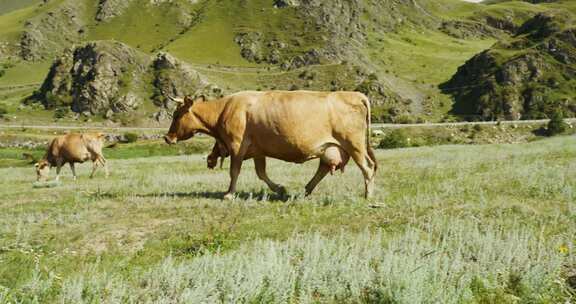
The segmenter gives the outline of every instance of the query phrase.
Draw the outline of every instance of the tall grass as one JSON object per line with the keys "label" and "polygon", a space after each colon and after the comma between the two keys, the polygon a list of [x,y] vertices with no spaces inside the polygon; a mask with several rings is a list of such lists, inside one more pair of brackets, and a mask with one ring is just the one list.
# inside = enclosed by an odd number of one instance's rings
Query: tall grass
{"label": "tall grass", "polygon": [[[317,233],[295,234],[286,241],[258,240],[226,253],[215,252],[184,261],[169,257],[145,269],[128,269],[122,276],[111,270],[103,271],[96,264],[62,282],[62,291],[57,302],[71,303],[94,302],[176,303],[463,303],[560,303],[570,291],[559,281],[564,265],[575,262],[574,258],[558,250],[561,245],[573,241],[568,237],[544,238],[531,228],[517,222],[511,227],[503,228],[473,220],[453,220],[446,218],[429,218],[426,222],[408,227],[403,233],[392,236],[381,230],[353,234],[343,231],[331,237],[323,236]],[[29,284],[39,291],[51,284],[50,279],[39,282],[34,276]]]}

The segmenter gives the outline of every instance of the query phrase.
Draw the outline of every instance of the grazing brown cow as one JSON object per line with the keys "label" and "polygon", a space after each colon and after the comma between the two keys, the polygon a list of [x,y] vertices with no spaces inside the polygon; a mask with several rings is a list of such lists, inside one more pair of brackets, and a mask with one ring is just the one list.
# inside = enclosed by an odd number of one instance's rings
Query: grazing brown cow
{"label": "grazing brown cow", "polygon": [[92,134],[77,134],[73,133],[56,137],[51,142],[44,158],[35,164],[37,176],[37,181],[44,181],[48,178],[50,167],[56,166],[57,170],[56,180],[59,180],[60,172],[62,166],[67,163],[70,165],[74,180],[76,180],[76,176],[74,163],[82,163],[88,160],[92,160],[93,164],[92,172],[89,178],[92,178],[99,164],[104,167],[106,178],[108,175],[108,170],[106,164],[106,160],[102,153],[102,148],[105,140],[104,135],[100,133]]}
{"label": "grazing brown cow", "polygon": [[218,163],[218,159],[220,159],[220,169],[222,169],[225,158],[229,156],[229,155],[224,145],[217,142],[216,142],[213,147],[211,152],[207,157],[207,167],[210,169],[214,169]]}
{"label": "grazing brown cow", "polygon": [[365,183],[365,198],[370,197],[373,191],[374,177],[377,165],[373,152],[369,144],[370,104],[366,96],[357,92],[270,91],[265,92],[248,91],[238,93],[208,102],[202,97],[196,100],[185,97],[183,103],[174,113],[172,123],[165,139],[169,145],[192,137],[197,133],[203,133],[215,137],[217,141],[224,144],[231,158],[230,174],[231,180],[225,199],[234,198],[238,178],[243,160],[253,158],[257,175],[274,191],[282,193],[285,189],[269,179],[266,173],[266,156],[290,162],[299,163],[320,157],[319,167],[314,177],[306,186],[306,195],[310,194],[327,173],[339,169],[343,170],[348,158],[352,158],[362,171]]}

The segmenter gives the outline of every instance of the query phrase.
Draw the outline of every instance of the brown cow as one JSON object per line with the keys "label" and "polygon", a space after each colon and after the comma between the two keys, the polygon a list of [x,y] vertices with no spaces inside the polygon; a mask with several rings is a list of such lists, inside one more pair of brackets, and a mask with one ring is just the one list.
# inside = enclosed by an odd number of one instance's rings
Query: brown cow
{"label": "brown cow", "polygon": [[102,148],[105,140],[103,133],[89,134],[77,134],[73,133],[59,136],[53,139],[50,144],[44,158],[35,164],[37,176],[37,181],[44,181],[48,178],[50,167],[56,166],[57,170],[56,180],[59,181],[61,167],[67,163],[70,165],[74,180],[77,180],[74,163],[82,163],[88,160],[92,160],[93,164],[92,172],[89,178],[92,178],[99,164],[104,167],[106,178],[108,175],[108,170],[106,164],[106,160],[102,153]]}
{"label": "brown cow", "polygon": [[230,175],[231,179],[225,198],[230,199],[234,197],[238,177],[243,160],[253,158],[257,175],[275,192],[284,192],[285,188],[269,180],[266,172],[266,156],[290,162],[300,163],[317,158],[321,159],[317,173],[306,186],[306,195],[310,194],[327,173],[336,169],[343,169],[349,156],[353,159],[362,171],[365,183],[365,197],[369,198],[373,191],[374,177],[377,165],[373,152],[369,144],[370,104],[366,96],[357,92],[270,91],[266,92],[247,91],[238,93],[208,102],[202,97],[196,100],[185,97],[183,103],[174,113],[172,123],[165,139],[169,145],[192,137],[197,133],[203,133],[215,137],[217,141],[224,144],[231,157]]}
{"label": "brown cow", "polygon": [[210,169],[214,169],[218,163],[218,159],[220,159],[220,169],[222,169],[225,158],[229,156],[229,154],[223,144],[216,142],[213,147],[211,152],[207,157],[207,167]]}

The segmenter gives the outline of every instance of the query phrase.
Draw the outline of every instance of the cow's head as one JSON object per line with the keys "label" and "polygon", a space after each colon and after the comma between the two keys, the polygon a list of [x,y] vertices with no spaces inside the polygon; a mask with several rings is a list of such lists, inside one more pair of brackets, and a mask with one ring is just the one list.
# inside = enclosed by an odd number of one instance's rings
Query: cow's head
{"label": "cow's head", "polygon": [[46,181],[48,178],[50,169],[50,165],[48,161],[46,160],[41,160],[35,164],[35,168],[38,182],[42,181]]}
{"label": "cow's head", "polygon": [[173,114],[173,119],[168,133],[164,137],[167,144],[174,144],[178,141],[186,140],[194,136],[198,129],[202,126],[200,121],[193,111],[193,107],[195,103],[205,101],[205,97],[201,96],[200,98],[194,99],[186,96],[183,100],[175,99],[172,100],[180,103],[180,105]]}

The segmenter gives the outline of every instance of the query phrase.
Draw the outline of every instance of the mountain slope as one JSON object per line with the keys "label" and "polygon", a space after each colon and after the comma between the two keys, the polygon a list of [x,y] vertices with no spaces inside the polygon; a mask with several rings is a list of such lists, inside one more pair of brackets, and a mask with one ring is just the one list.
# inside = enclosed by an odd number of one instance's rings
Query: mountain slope
{"label": "mountain slope", "polygon": [[522,25],[514,37],[500,42],[488,50],[478,54],[461,67],[451,80],[443,85],[445,91],[454,95],[456,101],[454,110],[457,114],[476,115],[483,119],[531,119],[546,118],[560,108],[568,116],[576,115],[576,99],[574,98],[576,90],[576,26],[573,15],[565,11],[557,11],[539,14]]}
{"label": "mountain slope", "polygon": [[[83,47],[88,41],[115,40],[153,58],[160,52],[168,53],[186,65],[223,94],[246,89],[274,89],[359,90],[369,95],[374,105],[374,120],[391,121],[442,120],[452,108],[453,92],[442,91],[438,86],[450,80],[459,67],[476,54],[491,47],[498,40],[505,40],[516,32],[524,22],[538,13],[573,4],[560,2],[541,4],[503,1],[489,5],[468,3],[458,0],[393,0],[381,1],[359,0],[326,2],[321,0],[171,0],[51,0],[46,3],[34,1],[23,2],[0,13],[0,42],[0,82],[0,101],[6,104],[11,112],[21,109],[20,101],[32,92],[4,90],[2,86],[37,82],[37,74],[47,74],[53,59]],[[147,88],[134,91],[142,100],[137,108],[125,107],[137,115],[148,116],[155,105],[159,105],[152,81],[154,72],[147,68]],[[41,104],[47,105],[45,93],[35,95]],[[22,73],[31,67],[35,67],[36,73]],[[72,92],[63,92],[61,97],[70,96]],[[104,115],[99,110],[89,115]],[[174,79],[174,84],[184,82]]]}

